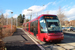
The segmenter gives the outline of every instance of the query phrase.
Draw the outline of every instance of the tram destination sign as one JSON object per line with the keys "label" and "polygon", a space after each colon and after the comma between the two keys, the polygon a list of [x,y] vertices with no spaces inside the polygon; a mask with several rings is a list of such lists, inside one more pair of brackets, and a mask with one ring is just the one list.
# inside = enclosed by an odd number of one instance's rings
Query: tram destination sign
{"label": "tram destination sign", "polygon": [[44,17],[47,19],[53,19],[53,17],[47,16]]}
{"label": "tram destination sign", "polygon": [[57,16],[44,16],[45,19],[58,19]]}

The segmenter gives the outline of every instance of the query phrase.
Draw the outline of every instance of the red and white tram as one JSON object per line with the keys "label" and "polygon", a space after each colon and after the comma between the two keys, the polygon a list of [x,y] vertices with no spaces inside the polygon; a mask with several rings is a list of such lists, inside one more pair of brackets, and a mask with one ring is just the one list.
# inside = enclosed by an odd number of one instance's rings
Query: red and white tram
{"label": "red and white tram", "polygon": [[36,36],[36,38],[42,41],[50,42],[55,41],[60,41],[64,39],[64,37],[61,27],[60,22],[57,16],[55,15],[44,14],[42,15],[41,15],[34,19],[26,23],[23,23],[23,28],[26,32],[27,31],[32,35]]}

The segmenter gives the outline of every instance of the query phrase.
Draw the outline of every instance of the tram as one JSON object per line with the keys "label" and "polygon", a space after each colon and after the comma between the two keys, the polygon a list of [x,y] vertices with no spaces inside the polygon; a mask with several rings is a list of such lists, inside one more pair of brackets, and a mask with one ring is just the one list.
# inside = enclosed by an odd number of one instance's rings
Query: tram
{"label": "tram", "polygon": [[30,32],[28,33],[34,36],[36,36],[36,38],[42,41],[49,42],[58,41],[59,42],[63,40],[64,38],[64,37],[61,26],[60,22],[57,16],[55,15],[45,14],[43,14],[34,19],[26,23],[23,23],[23,29],[28,32]]}

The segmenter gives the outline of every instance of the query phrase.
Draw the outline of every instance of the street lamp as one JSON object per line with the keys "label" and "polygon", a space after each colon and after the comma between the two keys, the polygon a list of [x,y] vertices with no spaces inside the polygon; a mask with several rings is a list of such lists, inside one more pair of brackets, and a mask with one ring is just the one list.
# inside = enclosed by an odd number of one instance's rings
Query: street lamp
{"label": "street lamp", "polygon": [[[27,9],[27,11],[32,11],[32,9]],[[32,17],[32,13],[30,16],[30,21]]]}
{"label": "street lamp", "polygon": [[11,30],[12,28],[12,16],[13,12],[11,12]]}

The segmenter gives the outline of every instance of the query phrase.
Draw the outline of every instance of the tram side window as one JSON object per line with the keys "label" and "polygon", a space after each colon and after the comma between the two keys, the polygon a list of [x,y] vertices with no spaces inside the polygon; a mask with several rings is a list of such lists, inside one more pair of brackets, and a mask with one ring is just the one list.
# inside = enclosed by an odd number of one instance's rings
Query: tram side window
{"label": "tram side window", "polygon": [[34,33],[36,35],[38,32],[38,19],[37,21],[31,22],[30,25],[30,31]]}
{"label": "tram side window", "polygon": [[36,22],[36,26],[35,24],[36,28],[38,34],[38,19]]}
{"label": "tram side window", "polygon": [[40,19],[40,32],[43,33],[48,33],[45,20],[44,19]]}
{"label": "tram side window", "polygon": [[31,22],[30,25],[30,31],[33,32],[33,22]]}

